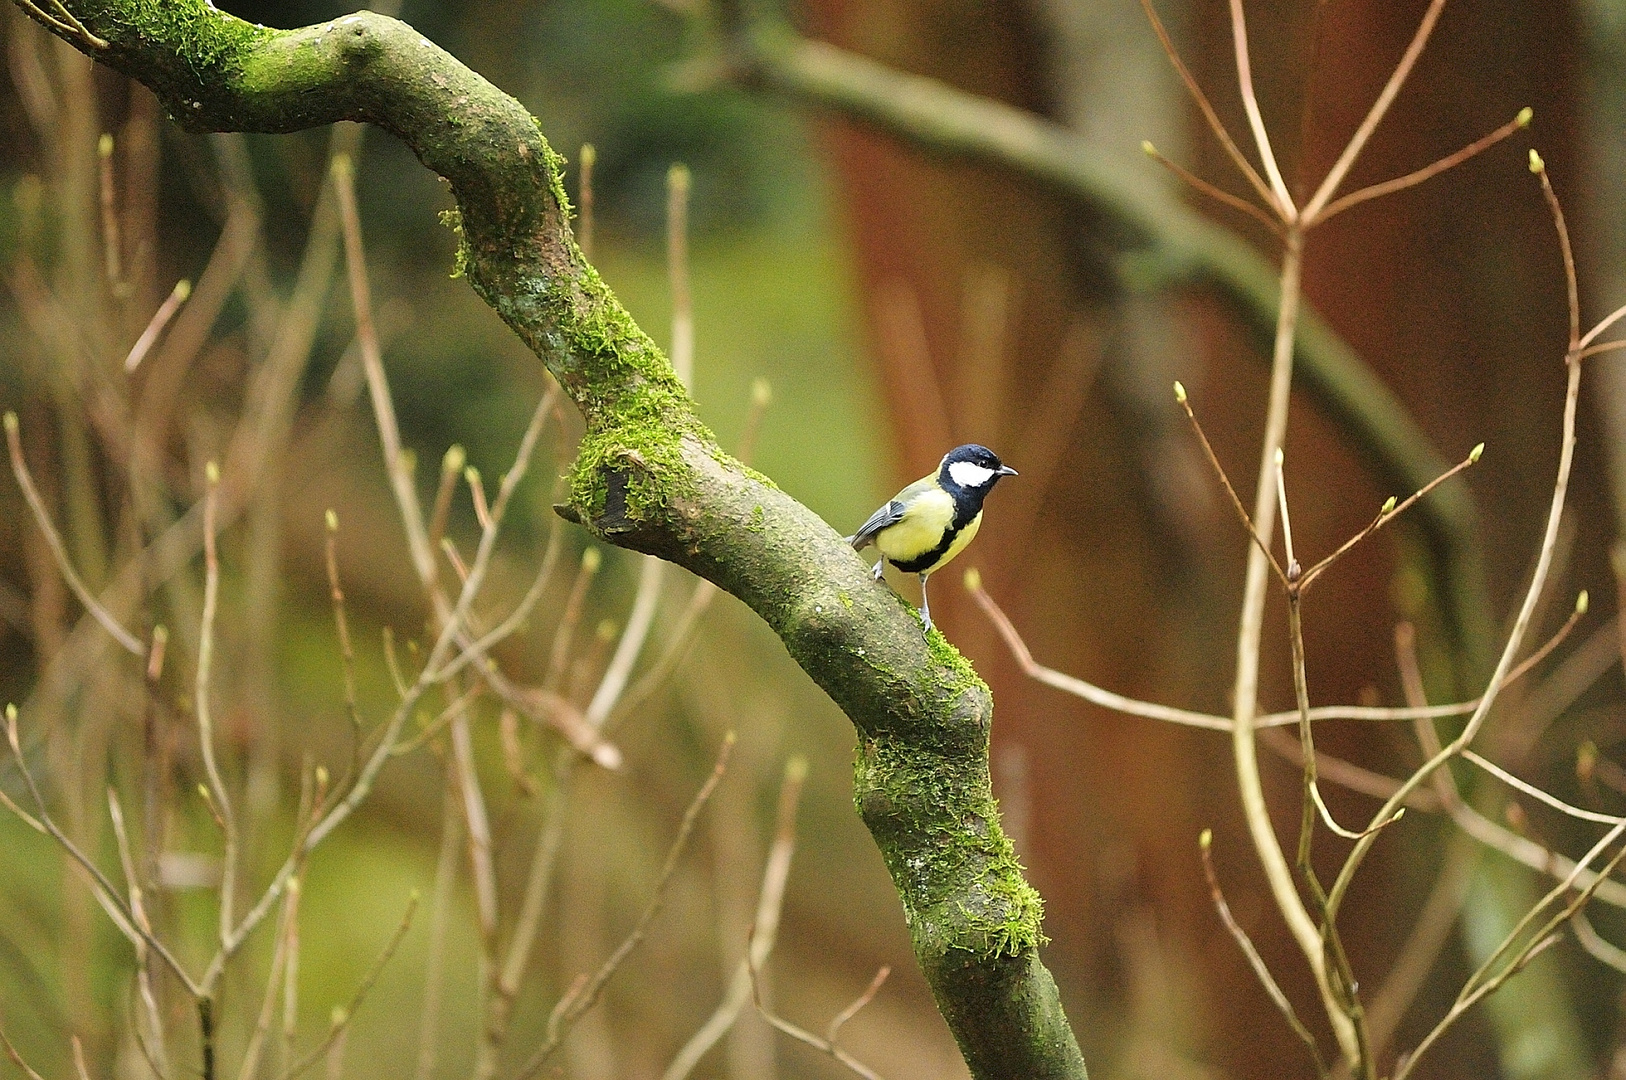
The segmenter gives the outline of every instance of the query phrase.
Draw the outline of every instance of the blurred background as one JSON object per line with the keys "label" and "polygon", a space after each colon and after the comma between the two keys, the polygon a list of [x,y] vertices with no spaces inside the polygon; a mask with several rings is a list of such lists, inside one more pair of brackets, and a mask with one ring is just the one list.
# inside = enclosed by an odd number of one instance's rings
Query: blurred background
{"label": "blurred background", "polygon": [[[495,489],[547,384],[541,366],[453,273],[446,187],[387,135],[350,126],[279,137],[187,135],[138,87],[70,51],[9,6],[3,21],[10,78],[0,83],[0,405],[19,414],[22,450],[77,572],[139,638],[169,628],[168,660],[155,685],[82,614],[15,483],[0,483],[0,693],[20,706],[22,748],[63,826],[110,871],[120,864],[105,789],[118,790],[159,934],[197,971],[212,956],[219,849],[192,720],[202,576],[198,545],[154,553],[203,496],[206,461],[224,462],[220,608],[211,696],[227,783],[247,828],[241,894],[256,898],[283,859],[317,766],[345,774],[354,741],[325,560],[324,512],[333,508],[361,723],[370,731],[396,707],[383,633],[414,672],[434,632],[390,491],[368,395],[328,168],[330,152],[352,155],[378,338],[423,502],[454,443]],[[580,204],[580,146],[594,144],[592,261],[644,329],[669,344],[668,169],[687,165],[696,402],[725,447],[754,441],[753,464],[844,533],[957,442],[986,442],[1023,473],[992,497],[981,537],[966,555],[1041,662],[1132,696],[1225,714],[1246,544],[1168,391],[1180,378],[1245,500],[1263,427],[1267,341],[1222,295],[1150,260],[1112,216],[1014,168],[930,152],[825,105],[728,77],[705,0],[407,0],[394,12],[527,105],[570,166],[567,187]],[[888,964],[893,976],[843,1033],[843,1045],[890,1080],[966,1075],[913,961],[895,892],[850,802],[851,727],[752,614],[726,595],[699,611],[694,579],[668,567],[628,703],[605,730],[625,759],[617,771],[574,762],[553,726],[476,687],[462,727],[478,784],[455,780],[455,742],[440,730],[384,769],[370,798],[314,853],[302,877],[293,1006],[278,996],[262,1076],[318,1043],[390,938],[414,889],[423,904],[366,1000],[317,1067],[331,1076],[471,1076],[488,1015],[487,966],[511,944],[542,838],[554,829],[545,903],[497,1062],[506,1077],[543,1041],[550,1009],[621,942],[650,900],[680,819],[730,730],[739,743],[644,940],[547,1066],[575,1078],[659,1077],[720,1002],[746,948],[787,759],[809,768],[777,947],[761,981],[775,1012],[818,1032]],[[1326,579],[1305,612],[1312,701],[1401,704],[1393,627],[1413,622],[1434,701],[1471,697],[1529,575],[1557,463],[1566,325],[1563,266],[1524,150],[1539,146],[1577,237],[1584,327],[1626,298],[1626,3],[1453,2],[1404,92],[1355,170],[1350,188],[1425,166],[1533,106],[1534,127],[1429,184],[1351,211],[1310,236],[1306,297],[1393,391],[1445,461],[1488,444],[1466,481],[1477,508],[1480,625],[1452,626],[1437,588],[1439,553],[1409,524],[1363,546]],[[1313,1029],[1331,1046],[1305,965],[1281,925],[1243,828],[1226,738],[1110,714],[1028,680],[954,572],[934,590],[934,617],[995,690],[994,778],[1009,833],[1047,904],[1047,956],[1095,1076],[1176,1078],[1314,1075],[1213,911],[1194,839],[1208,826],[1231,907]],[[1184,93],[1134,0],[809,0],[785,14],[805,35],[1058,121],[1153,199],[1183,199],[1275,260],[1275,239],[1250,218],[1186,192],[1140,152],[1141,140],[1224,188],[1245,191]],[[1564,798],[1619,814],[1625,730],[1611,555],[1626,509],[1626,367],[1603,355],[1586,381],[1577,468],[1541,640],[1589,588],[1590,614],[1492,719],[1487,753]],[[45,1076],[67,1075],[76,1036],[94,1077],[145,1077],[131,952],[52,841],[0,816],[0,1026]],[[514,683],[586,708],[627,629],[643,569],[550,512],[581,425],[567,406],[551,419],[509,513],[479,610],[494,623],[516,604],[552,544],[555,567],[525,628],[495,653]],[[1414,33],[1425,0],[1259,0],[1248,4],[1255,80],[1285,173],[1314,187]],[[1421,1076],[1626,1077],[1621,976],[1567,938],[1449,1035]],[[1395,492],[1339,419],[1301,394],[1288,429],[1288,484],[1299,551],[1329,552]],[[1374,850],[1343,922],[1362,987],[1382,987],[1456,842],[1450,822],[1415,814]],[[1498,936],[1549,885],[1494,851],[1481,851],[1393,1048],[1415,1045]],[[847,1075],[835,1062],[772,1031],[748,1006],[691,1075],[755,1079]],[[1158,10],[1231,131],[1245,132],[1222,0],[1166,0]],[[221,985],[220,1074],[238,1074],[284,930],[278,914],[254,936]],[[1392,776],[1418,763],[1410,727],[1343,724],[1319,734],[1323,750]],[[1487,789],[1479,805],[1514,832],[1576,854],[1597,834]],[[184,994],[156,978],[172,1077],[196,1072],[197,1032]],[[1284,606],[1271,602],[1261,708],[1293,704]],[[352,10],[336,3],[221,4],[272,26],[300,26]],[[1261,751],[1285,842],[1297,828],[1297,766]],[[131,375],[124,361],[178,279],[193,292]],[[466,560],[482,528],[467,489],[457,484],[444,531]],[[1331,809],[1346,825],[1372,813],[1371,798],[1329,785]],[[1626,916],[1594,903],[1597,932],[1626,942]],[[26,805],[22,775],[7,761],[0,788]]]}

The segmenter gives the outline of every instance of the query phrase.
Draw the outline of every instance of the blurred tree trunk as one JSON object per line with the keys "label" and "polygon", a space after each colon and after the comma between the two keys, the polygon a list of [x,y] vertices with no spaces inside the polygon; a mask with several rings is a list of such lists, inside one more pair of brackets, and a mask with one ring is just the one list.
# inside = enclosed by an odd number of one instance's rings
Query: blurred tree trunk
{"label": "blurred tree trunk", "polygon": [[[1107,231],[1048,190],[996,168],[932,158],[867,128],[839,121],[827,126],[898,441],[900,482],[925,472],[949,445],[972,440],[990,443],[1024,474],[991,500],[982,540],[968,553],[1042,661],[1128,694],[1226,711],[1244,542],[1191,449],[1166,387],[1183,379],[1232,478],[1245,488],[1262,426],[1265,374],[1252,341],[1202,297],[1157,299],[1126,293]],[[996,778],[1047,906],[1052,959],[1076,1016],[1113,1016],[1086,1056],[1132,1075],[1199,1058],[1240,1077],[1302,1074],[1307,1062],[1215,920],[1194,853],[1196,831],[1211,824],[1232,904],[1295,1000],[1314,1000],[1308,972],[1275,915],[1242,828],[1223,742],[1094,711],[1025,680],[979,615],[939,588],[943,625],[997,688]],[[1307,295],[1396,390],[1448,458],[1483,438],[1491,446],[1474,486],[1500,509],[1484,535],[1494,594],[1504,604],[1525,573],[1556,460],[1564,302],[1551,227],[1514,149],[1334,223],[1309,241]],[[810,34],[895,66],[1064,120],[1125,161],[1144,138],[1232,191],[1244,188],[1205,130],[1183,151],[1190,111],[1136,3],[974,6],[953,0],[814,0]],[[1564,195],[1573,96],[1561,65],[1575,36],[1567,21],[1502,0],[1452,4],[1406,91],[1358,167],[1351,188],[1427,164],[1533,105],[1538,142]],[[1285,165],[1318,179],[1358,122],[1414,30],[1424,4],[1345,3],[1324,8],[1319,69],[1309,76],[1314,3],[1248,4],[1258,94]],[[1427,640],[1432,608],[1401,538],[1362,551],[1328,580],[1306,616],[1314,702],[1353,701],[1374,689],[1396,701],[1390,631],[1397,616],[1417,620]],[[1299,400],[1290,430],[1288,480],[1300,550],[1324,551],[1361,527],[1385,496],[1329,423]],[[1582,1076],[1589,1070],[1563,980],[1549,957],[1490,1006],[1506,1076]],[[1393,959],[1435,866],[1415,849],[1439,838],[1419,825],[1406,852],[1368,866],[1366,895],[1395,897],[1347,914],[1358,970],[1374,990]],[[1247,132],[1237,97],[1226,3],[1159,4],[1233,133]],[[1465,929],[1472,954],[1506,912],[1529,905],[1535,883],[1494,857],[1482,861]],[[1390,772],[1415,754],[1398,732],[1329,729],[1325,749]],[[1289,660],[1280,607],[1267,635],[1263,706],[1291,705]],[[1569,589],[1602,583],[1595,510],[1584,499]],[[1451,959],[1396,1041],[1403,1049],[1432,1024],[1464,970]],[[1485,1075],[1496,1053],[1470,1025],[1455,1036],[1453,1074]],[[1266,761],[1266,780],[1290,807],[1296,772]],[[1272,237],[1223,207],[1216,215],[1273,253]],[[1458,694],[1435,637],[1436,695]],[[1345,795],[1333,805],[1347,819],[1371,811],[1367,800]],[[1039,427],[1065,422],[1051,460]],[[1058,401],[1060,388],[1088,389],[1075,408]],[[1596,472],[1580,476],[1581,491],[1597,492]],[[1307,79],[1314,112],[1300,123]]]}

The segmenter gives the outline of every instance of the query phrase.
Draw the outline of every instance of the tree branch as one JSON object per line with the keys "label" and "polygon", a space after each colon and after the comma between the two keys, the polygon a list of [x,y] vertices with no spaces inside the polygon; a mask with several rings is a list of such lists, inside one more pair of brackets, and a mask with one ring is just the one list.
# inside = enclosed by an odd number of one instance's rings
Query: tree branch
{"label": "tree branch", "polygon": [[70,42],[154,90],[173,117],[192,129],[287,132],[340,120],[372,122],[396,135],[450,184],[458,209],[447,217],[460,233],[459,270],[554,375],[587,422],[564,514],[613,544],[671,559],[741,598],[774,628],[791,654],[849,715],[860,735],[856,800],[898,887],[920,964],[976,1078],[1084,1077],[1085,1069],[1050,975],[1037,958],[1041,905],[1000,829],[987,766],[992,697],[970,666],[936,633],[924,639],[911,609],[883,585],[820,517],[723,452],[700,422],[666,358],[623,309],[582,256],[571,235],[560,159],[523,107],[402,22],[366,12],[294,31],[254,27],[199,0],[74,0],[65,6],[105,48],[76,37]]}

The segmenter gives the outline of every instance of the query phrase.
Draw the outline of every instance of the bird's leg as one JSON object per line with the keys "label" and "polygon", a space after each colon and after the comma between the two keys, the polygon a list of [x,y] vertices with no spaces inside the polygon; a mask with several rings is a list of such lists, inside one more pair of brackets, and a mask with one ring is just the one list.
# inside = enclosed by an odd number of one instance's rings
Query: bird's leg
{"label": "bird's leg", "polygon": [[921,612],[924,622],[924,630],[929,633],[932,627],[929,609],[929,599],[927,593],[927,583],[930,573],[921,573],[919,577],[922,591],[922,603]]}
{"label": "bird's leg", "polygon": [[885,559],[884,555],[875,565],[873,569],[873,574],[874,580],[879,581],[883,579],[884,573]]}

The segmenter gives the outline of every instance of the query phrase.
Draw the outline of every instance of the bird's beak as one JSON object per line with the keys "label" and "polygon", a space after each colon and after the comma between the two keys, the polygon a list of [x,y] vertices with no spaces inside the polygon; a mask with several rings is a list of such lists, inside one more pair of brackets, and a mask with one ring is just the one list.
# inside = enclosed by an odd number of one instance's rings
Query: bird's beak
{"label": "bird's beak", "polygon": [[1004,476],[1015,476],[1019,475],[1016,469],[1002,465],[997,471],[997,475]]}

